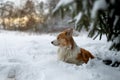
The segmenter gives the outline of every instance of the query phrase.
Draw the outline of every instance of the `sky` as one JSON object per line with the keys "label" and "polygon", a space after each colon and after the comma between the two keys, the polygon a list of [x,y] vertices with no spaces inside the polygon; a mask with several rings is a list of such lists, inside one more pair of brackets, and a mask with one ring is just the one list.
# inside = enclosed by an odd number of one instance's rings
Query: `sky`
{"label": "sky", "polygon": [[[25,0],[0,0],[0,2],[3,2],[10,1],[14,2],[16,6],[20,6],[25,3]],[[48,1],[46,0],[32,0],[35,1],[41,2],[42,1],[46,3]]]}

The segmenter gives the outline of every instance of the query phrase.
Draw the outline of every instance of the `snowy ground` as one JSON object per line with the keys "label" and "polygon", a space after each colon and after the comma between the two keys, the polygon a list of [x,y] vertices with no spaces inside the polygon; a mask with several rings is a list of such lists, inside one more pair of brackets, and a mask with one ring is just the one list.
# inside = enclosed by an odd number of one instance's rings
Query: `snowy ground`
{"label": "snowy ground", "polygon": [[[40,35],[40,34],[34,35],[36,34],[31,34],[16,32],[0,31],[0,80],[116,80],[120,79],[120,67],[114,68],[103,64],[101,60],[93,59],[95,60],[90,60],[88,64],[85,64],[78,66],[72,64],[68,64],[57,60],[56,51],[57,53],[57,47],[53,46],[51,43],[52,40],[56,38],[55,35],[45,34]],[[97,40],[93,40],[89,38],[85,37],[87,36],[81,33],[79,37],[74,37],[75,41],[77,42],[79,46],[84,48],[88,50],[94,54],[92,55],[98,56],[104,59],[104,58],[119,59],[120,57],[120,52],[110,51],[108,49],[110,43],[106,43],[106,38],[104,37],[100,42],[97,38]]]}

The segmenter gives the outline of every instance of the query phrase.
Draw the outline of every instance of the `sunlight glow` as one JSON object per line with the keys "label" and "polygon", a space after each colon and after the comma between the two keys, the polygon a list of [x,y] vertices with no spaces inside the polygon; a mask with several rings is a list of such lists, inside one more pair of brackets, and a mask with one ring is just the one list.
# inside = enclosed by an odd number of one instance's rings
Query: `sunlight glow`
{"label": "sunlight glow", "polygon": [[44,23],[44,18],[42,17],[37,16],[39,15],[33,14],[31,15],[26,15],[22,17],[11,18],[13,17],[0,18],[0,24],[1,24],[7,27],[7,28],[12,27],[28,27],[28,24],[32,24],[31,23],[35,24],[39,24]]}

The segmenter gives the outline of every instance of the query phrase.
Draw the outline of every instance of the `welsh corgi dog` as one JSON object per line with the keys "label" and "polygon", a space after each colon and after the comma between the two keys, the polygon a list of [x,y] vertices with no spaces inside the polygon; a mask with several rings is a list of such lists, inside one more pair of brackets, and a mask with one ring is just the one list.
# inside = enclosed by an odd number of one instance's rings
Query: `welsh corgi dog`
{"label": "welsh corgi dog", "polygon": [[72,36],[73,32],[73,29],[71,28],[69,29],[67,29],[60,33],[57,37],[57,39],[52,41],[51,43],[54,45],[59,47],[58,50],[58,55],[57,53],[59,60],[60,60],[65,62],[74,64],[79,65],[85,63],[86,63],[90,60],[88,59],[93,59],[94,57],[90,52],[84,49],[79,47],[75,42]]}

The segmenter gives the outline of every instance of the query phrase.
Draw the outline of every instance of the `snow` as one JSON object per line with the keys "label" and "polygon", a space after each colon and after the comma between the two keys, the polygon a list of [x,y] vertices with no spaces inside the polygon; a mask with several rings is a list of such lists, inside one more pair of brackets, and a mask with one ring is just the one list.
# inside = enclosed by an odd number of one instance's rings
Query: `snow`
{"label": "snow", "polygon": [[[73,64],[69,64],[58,60],[57,57],[57,47],[53,46],[50,42],[56,38],[56,35],[54,34],[36,34],[19,32],[5,31],[0,31],[0,80],[116,80],[120,79],[120,67],[115,68],[110,66],[104,65],[101,60],[95,59],[89,61],[88,64],[84,64],[79,66]],[[105,35],[101,41],[97,40],[99,39],[93,40],[92,39],[87,37],[85,32],[81,32],[78,37],[74,37],[75,40],[79,46],[84,48],[88,50],[93,53],[93,55],[103,58],[108,58],[108,57],[112,59],[119,58],[120,56],[120,52],[112,51],[110,51],[108,50],[109,46],[111,43],[107,43]]]}
{"label": "snow", "polygon": [[115,45],[119,43],[120,43],[120,34],[118,34],[118,36],[114,38],[113,42]]}
{"label": "snow", "polygon": [[110,0],[111,4],[115,4],[115,0]]}
{"label": "snow", "polygon": [[60,0],[53,11],[53,13],[57,11],[60,7],[67,5],[75,1],[73,0]]}
{"label": "snow", "polygon": [[115,29],[115,25],[116,26],[118,21],[120,17],[119,16],[115,16],[115,19],[113,25],[114,30]]}
{"label": "snow", "polygon": [[106,10],[108,7],[108,3],[107,5],[106,0],[96,0],[93,6],[93,8],[91,14],[91,18],[94,18],[92,19],[96,18],[98,10]]}
{"label": "snow", "polygon": [[77,16],[76,15],[74,19],[75,21],[75,27],[77,27],[77,25],[81,19],[82,17],[82,13],[80,11]]}

